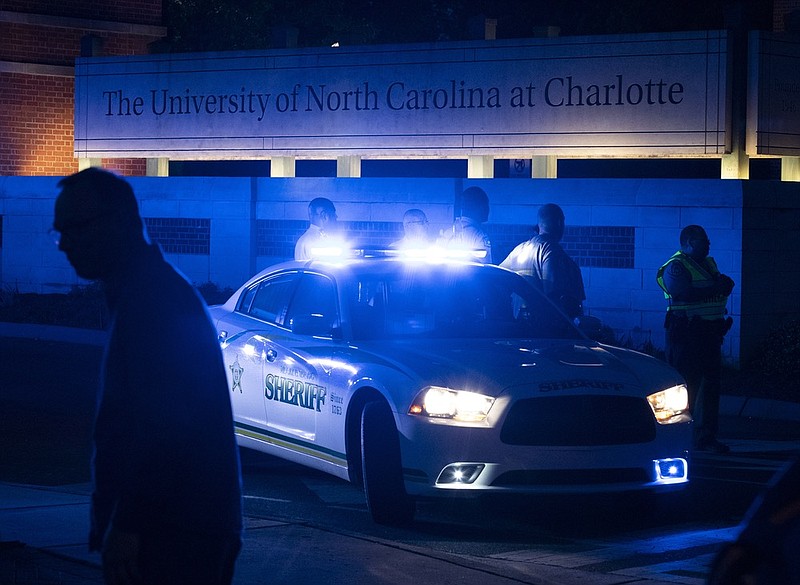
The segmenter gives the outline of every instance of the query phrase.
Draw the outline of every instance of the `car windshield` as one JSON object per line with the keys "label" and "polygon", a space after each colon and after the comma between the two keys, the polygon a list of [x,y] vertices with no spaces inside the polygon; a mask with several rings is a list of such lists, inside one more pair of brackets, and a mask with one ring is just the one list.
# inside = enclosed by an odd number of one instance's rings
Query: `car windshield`
{"label": "car windshield", "polygon": [[466,265],[438,265],[391,262],[361,273],[354,273],[344,291],[350,314],[354,339],[443,338],[581,338],[580,334],[567,318],[519,275],[493,267]]}

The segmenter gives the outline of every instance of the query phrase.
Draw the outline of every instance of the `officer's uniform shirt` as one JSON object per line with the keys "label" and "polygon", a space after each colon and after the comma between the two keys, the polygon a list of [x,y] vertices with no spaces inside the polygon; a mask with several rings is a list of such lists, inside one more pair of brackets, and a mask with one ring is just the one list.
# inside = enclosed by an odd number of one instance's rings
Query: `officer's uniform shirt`
{"label": "officer's uniform shirt", "polygon": [[531,239],[516,246],[500,265],[524,276],[532,282],[550,298],[564,309],[572,318],[582,313],[581,306],[586,297],[582,275],[579,267],[558,242],[548,234],[534,235]]}
{"label": "officer's uniform shirt", "polygon": [[491,247],[491,243],[487,234],[482,228],[480,223],[471,218],[462,216],[456,219],[451,229],[444,232],[439,240],[439,245],[451,249],[456,249],[485,251],[485,257],[476,259],[484,263],[489,264],[493,263]]}
{"label": "officer's uniform shirt", "polygon": [[305,232],[298,239],[295,246],[294,258],[298,261],[304,261],[312,258],[311,250],[315,247],[319,246],[321,241],[326,237],[325,232],[318,226],[311,224]]}

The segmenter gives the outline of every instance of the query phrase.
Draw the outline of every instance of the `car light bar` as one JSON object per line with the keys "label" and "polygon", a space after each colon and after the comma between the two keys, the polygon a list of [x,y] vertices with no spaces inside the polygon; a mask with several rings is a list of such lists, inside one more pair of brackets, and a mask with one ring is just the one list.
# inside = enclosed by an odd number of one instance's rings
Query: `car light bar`
{"label": "car light bar", "polygon": [[449,260],[461,260],[465,261],[482,260],[486,257],[486,250],[480,249],[451,249],[438,246],[420,247],[386,248],[372,248],[366,247],[356,248],[338,243],[312,247],[310,251],[312,258],[317,259],[379,258],[384,257],[396,257],[401,259],[438,261]]}

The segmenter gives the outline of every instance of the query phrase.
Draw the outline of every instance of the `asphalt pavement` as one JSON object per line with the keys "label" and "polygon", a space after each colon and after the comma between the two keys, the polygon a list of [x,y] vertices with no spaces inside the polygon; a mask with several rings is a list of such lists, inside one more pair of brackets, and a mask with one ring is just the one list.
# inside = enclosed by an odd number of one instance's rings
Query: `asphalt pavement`
{"label": "asphalt pavement", "polygon": [[[523,580],[503,574],[497,567],[462,555],[453,555],[390,541],[280,519],[245,516],[244,547],[237,561],[234,583],[240,585],[268,583],[339,585],[355,583],[376,584],[423,583],[448,584],[479,583],[483,585],[593,583],[611,583],[607,580],[593,581],[591,575],[567,574],[564,569],[543,566]],[[0,585],[75,585],[103,583],[99,554],[88,552],[87,539],[91,485],[87,483],[47,486],[0,482]],[[721,403],[721,438],[739,444],[797,439],[800,420],[800,404],[737,396],[724,396]],[[57,327],[0,323],[0,339],[17,337],[99,346],[105,341],[103,332]],[[647,580],[650,585],[657,585],[659,581]]]}

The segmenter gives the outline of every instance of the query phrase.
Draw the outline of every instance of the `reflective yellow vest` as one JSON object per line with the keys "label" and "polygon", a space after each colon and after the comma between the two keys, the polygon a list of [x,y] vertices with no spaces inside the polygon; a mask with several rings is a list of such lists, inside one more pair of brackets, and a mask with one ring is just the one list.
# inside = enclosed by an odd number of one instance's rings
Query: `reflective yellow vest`
{"label": "reflective yellow vest", "polygon": [[714,286],[715,279],[720,273],[713,258],[708,256],[705,260],[705,266],[701,265],[683,252],[678,251],[663,265],[659,269],[657,273],[657,282],[662,289],[669,304],[667,311],[678,311],[690,318],[695,316],[708,320],[723,319],[726,313],[727,295],[718,295],[710,296],[702,301],[684,302],[676,300],[668,293],[663,280],[663,276],[666,268],[672,261],[679,261],[689,273],[692,279],[692,286],[697,289]]}

